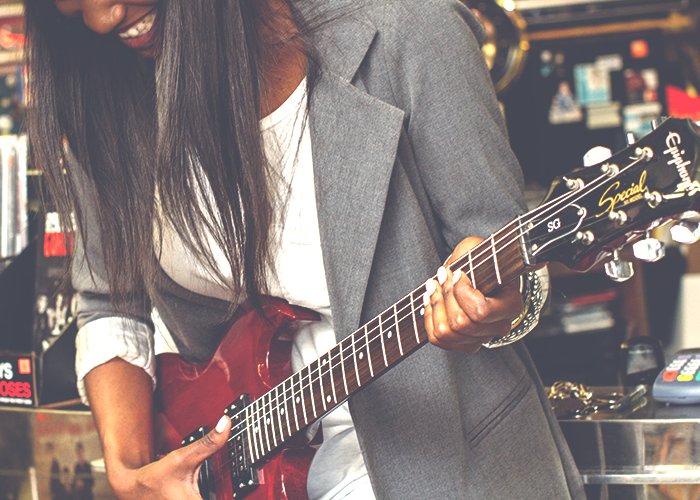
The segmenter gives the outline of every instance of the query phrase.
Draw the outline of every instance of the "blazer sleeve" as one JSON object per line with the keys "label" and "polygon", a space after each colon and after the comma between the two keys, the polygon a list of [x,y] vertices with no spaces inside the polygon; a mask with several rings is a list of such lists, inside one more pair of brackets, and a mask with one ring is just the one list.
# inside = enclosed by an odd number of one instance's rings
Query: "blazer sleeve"
{"label": "blazer sleeve", "polygon": [[[84,387],[84,377],[92,369],[116,357],[142,368],[151,376],[155,388],[155,364],[153,330],[150,318],[150,307],[145,299],[136,296],[118,315],[110,301],[101,243],[94,205],[91,201],[90,184],[82,174],[76,174],[74,178],[78,179],[79,201],[85,221],[82,229],[85,234],[77,230],[71,269],[72,282],[78,296],[77,317],[78,333],[76,339],[76,364],[77,386],[81,399],[85,404],[89,404]],[[80,172],[74,165],[73,172]]]}

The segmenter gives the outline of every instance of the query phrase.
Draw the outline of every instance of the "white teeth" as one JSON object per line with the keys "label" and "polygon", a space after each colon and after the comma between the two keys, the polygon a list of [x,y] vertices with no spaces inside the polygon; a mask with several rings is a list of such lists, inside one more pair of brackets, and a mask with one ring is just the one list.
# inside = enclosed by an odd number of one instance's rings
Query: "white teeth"
{"label": "white teeth", "polygon": [[130,38],[134,38],[142,35],[150,31],[153,25],[155,18],[155,12],[151,12],[144,19],[124,32],[119,33],[119,36],[124,39]]}

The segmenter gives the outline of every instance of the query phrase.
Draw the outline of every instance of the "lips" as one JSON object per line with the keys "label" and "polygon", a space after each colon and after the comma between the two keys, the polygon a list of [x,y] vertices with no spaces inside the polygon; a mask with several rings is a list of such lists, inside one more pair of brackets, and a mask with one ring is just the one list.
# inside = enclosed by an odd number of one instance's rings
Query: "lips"
{"label": "lips", "polygon": [[121,31],[118,34],[122,43],[131,48],[139,50],[145,49],[151,47],[154,41],[155,31],[153,28],[156,18],[156,9],[154,9],[133,24],[127,29]]}

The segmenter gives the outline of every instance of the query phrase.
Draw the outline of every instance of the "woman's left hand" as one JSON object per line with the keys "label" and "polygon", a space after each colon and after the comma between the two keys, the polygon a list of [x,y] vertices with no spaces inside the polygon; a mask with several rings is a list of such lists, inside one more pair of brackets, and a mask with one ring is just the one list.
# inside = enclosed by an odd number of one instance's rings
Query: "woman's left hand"
{"label": "woman's left hand", "polygon": [[[518,279],[502,287],[495,295],[486,297],[479,290],[474,288],[466,273],[457,272],[454,276],[446,265],[438,271],[438,281],[430,280],[426,283],[427,291],[424,319],[429,341],[433,344],[444,349],[470,353],[478,351],[482,344],[509,333],[512,320],[521,314],[523,303],[519,288]],[[468,237],[459,244],[446,264],[452,263],[484,240],[474,237]]]}

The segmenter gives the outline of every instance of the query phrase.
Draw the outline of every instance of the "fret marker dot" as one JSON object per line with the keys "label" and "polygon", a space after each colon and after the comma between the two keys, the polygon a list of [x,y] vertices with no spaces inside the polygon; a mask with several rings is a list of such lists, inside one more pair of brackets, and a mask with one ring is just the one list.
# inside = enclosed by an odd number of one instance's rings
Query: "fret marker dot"
{"label": "fret marker dot", "polygon": [[326,397],[328,403],[329,402],[330,404],[331,400],[331,397],[330,395]]}
{"label": "fret marker dot", "polygon": [[358,359],[363,359],[364,355],[364,353],[362,352],[360,352],[358,357],[360,358]]}
{"label": "fret marker dot", "polygon": [[322,365],[325,365],[327,361],[328,360],[324,359],[323,358]]}
{"label": "fret marker dot", "polygon": [[423,316],[424,316],[425,312],[425,310],[426,309],[422,308],[420,310],[420,315]]}
{"label": "fret marker dot", "polygon": [[296,398],[296,402],[299,403],[300,403],[300,398],[298,395]]}
{"label": "fret marker dot", "polygon": [[268,419],[270,418],[266,419],[266,424],[268,424],[269,426],[270,422],[270,419]]}
{"label": "fret marker dot", "polygon": [[280,409],[280,414],[284,415],[285,411],[285,409],[283,408]]}
{"label": "fret marker dot", "polygon": [[392,338],[393,332],[391,331],[389,331],[387,335],[388,338]]}

